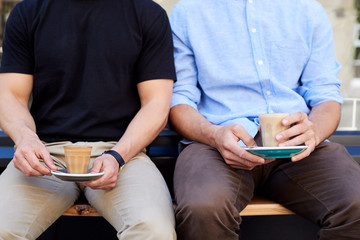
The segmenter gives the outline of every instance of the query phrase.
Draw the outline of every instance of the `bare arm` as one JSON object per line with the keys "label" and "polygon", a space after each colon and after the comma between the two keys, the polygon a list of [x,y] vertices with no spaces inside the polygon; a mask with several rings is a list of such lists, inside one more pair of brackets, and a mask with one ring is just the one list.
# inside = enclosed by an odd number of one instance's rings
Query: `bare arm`
{"label": "bare arm", "polygon": [[322,142],[333,134],[336,130],[340,121],[341,111],[341,106],[338,102],[330,101],[329,102],[325,102],[314,107],[313,108],[309,116],[309,120],[313,122],[316,140],[316,146]]}
{"label": "bare arm", "polygon": [[339,103],[332,101],[328,101],[313,107],[308,117],[305,113],[296,113],[291,115],[282,121],[284,125],[292,126],[290,128],[277,136],[279,140],[284,139],[292,138],[293,139],[283,143],[279,146],[292,146],[297,145],[304,144],[308,146],[307,150],[291,158],[294,162],[302,159],[310,154],[315,148],[319,144],[329,137],[336,129],[340,121],[341,107]]}
{"label": "bare arm", "polygon": [[28,109],[28,104],[33,84],[33,76],[31,75],[12,73],[2,73],[0,76],[0,125],[4,132],[14,141],[16,149],[13,160],[15,167],[28,176],[32,176],[51,175],[50,171],[39,162],[39,159],[43,159],[46,165],[52,169],[56,169],[51,158],[49,153],[36,134],[36,128],[35,123]]}
{"label": "bare arm", "polygon": [[168,119],[172,93],[173,81],[169,80],[150,80],[138,84],[138,90],[141,102],[141,108],[129,125],[124,135],[114,149],[122,155],[126,161],[130,159],[147,146],[153,141],[166,125]]}
{"label": "bare arm", "polygon": [[183,136],[189,139],[209,145],[216,148],[222,155],[226,163],[235,168],[247,169],[251,169],[257,165],[265,163],[265,160],[257,156],[251,154],[241,148],[237,141],[241,140],[248,146],[256,146],[255,142],[253,139],[245,130],[241,125],[237,125],[219,126],[212,124],[193,108],[187,105],[175,105],[170,112],[170,118],[173,128]]}
{"label": "bare arm", "polygon": [[[133,157],[152,142],[165,126],[167,122],[171,100],[173,80],[160,79],[156,80],[145,81],[138,84],[138,90],[141,102],[141,108],[129,125],[126,131],[119,141],[114,147],[113,150],[117,151],[123,158],[126,162]],[[104,155],[96,159],[92,171],[93,172],[105,171],[104,176],[92,182],[85,183],[83,184],[92,188],[110,189],[114,187],[116,183],[119,166],[115,158],[110,155]]]}

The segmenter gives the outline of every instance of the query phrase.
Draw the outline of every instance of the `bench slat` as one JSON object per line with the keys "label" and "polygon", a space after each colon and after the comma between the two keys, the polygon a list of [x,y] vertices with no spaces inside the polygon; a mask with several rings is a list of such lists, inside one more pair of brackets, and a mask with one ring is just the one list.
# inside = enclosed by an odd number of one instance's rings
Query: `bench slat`
{"label": "bench slat", "polygon": [[89,216],[98,217],[102,216],[96,211],[96,209],[88,204],[84,203],[85,204],[75,204],[72,206],[61,215],[66,216]]}
{"label": "bench slat", "polygon": [[266,198],[258,196],[255,196],[252,200],[243,211],[239,212],[241,216],[250,216],[271,215],[288,215],[293,214],[295,213],[286,208],[280,204]]}
{"label": "bench slat", "polygon": [[[255,196],[252,200],[247,206],[239,215],[244,216],[277,215],[289,215],[294,213],[286,208],[280,204],[266,198],[258,196]],[[91,206],[87,203],[82,203],[80,204],[75,204],[68,209],[68,210],[63,213],[63,216],[101,216],[96,210],[96,209]],[[175,203],[174,206],[175,208]]]}

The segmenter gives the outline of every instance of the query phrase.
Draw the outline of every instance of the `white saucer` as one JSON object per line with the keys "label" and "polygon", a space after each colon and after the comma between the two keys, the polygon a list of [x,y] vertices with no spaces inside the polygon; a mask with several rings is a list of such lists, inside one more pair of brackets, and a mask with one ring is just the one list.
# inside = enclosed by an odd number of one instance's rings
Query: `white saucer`
{"label": "white saucer", "polygon": [[309,147],[307,146],[291,146],[289,147],[244,147],[245,150],[251,153],[259,156],[265,158],[290,158],[300,153]]}
{"label": "white saucer", "polygon": [[73,174],[67,173],[67,169],[59,169],[56,171],[51,170],[51,173],[57,177],[58,178],[64,181],[83,182],[90,181],[94,180],[98,178],[104,174],[104,172],[96,173],[78,174]]}

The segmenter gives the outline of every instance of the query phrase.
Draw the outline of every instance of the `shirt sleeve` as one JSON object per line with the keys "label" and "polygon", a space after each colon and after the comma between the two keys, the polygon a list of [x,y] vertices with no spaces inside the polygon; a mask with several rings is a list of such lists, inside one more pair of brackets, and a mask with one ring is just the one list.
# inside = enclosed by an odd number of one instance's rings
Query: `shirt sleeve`
{"label": "shirt sleeve", "polygon": [[190,106],[197,110],[197,106],[200,101],[201,97],[201,90],[199,85],[197,77],[198,73],[194,53],[191,47],[190,42],[187,36],[186,31],[186,15],[187,11],[179,6],[181,5],[176,5],[173,10],[170,16],[170,22],[172,29],[173,33],[174,49],[174,54],[177,78],[177,82],[174,83],[173,93],[171,107],[181,104],[189,105]]}
{"label": "shirt sleeve", "polygon": [[171,79],[176,80],[173,52],[173,45],[170,25],[166,11],[157,4],[151,1],[149,1],[145,7],[144,13],[140,18],[142,30],[142,50],[138,59],[139,59],[136,65],[136,70],[138,82],[154,79]]}
{"label": "shirt sleeve", "polygon": [[34,66],[33,61],[33,46],[32,42],[31,35],[28,31],[26,22],[24,14],[20,14],[20,3],[15,6],[11,12],[7,21],[4,34],[3,45],[3,53],[2,57],[1,62],[0,72],[9,72],[29,74],[33,74],[33,70]]}
{"label": "shirt sleeve", "polygon": [[341,68],[339,63],[335,60],[334,47],[334,43],[332,27],[324,9],[318,4],[318,11],[314,14],[313,19],[312,39],[310,39],[311,43],[311,54],[302,74],[301,81],[300,93],[304,98],[308,106],[312,107],[327,101],[335,101],[341,103],[343,102],[343,98],[341,97],[340,88],[341,83],[337,76]]}

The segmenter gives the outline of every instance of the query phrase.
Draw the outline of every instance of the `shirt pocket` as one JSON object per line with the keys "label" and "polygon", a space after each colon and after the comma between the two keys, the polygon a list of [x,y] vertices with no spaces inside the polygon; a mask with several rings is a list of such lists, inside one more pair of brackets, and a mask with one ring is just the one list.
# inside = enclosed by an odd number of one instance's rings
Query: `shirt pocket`
{"label": "shirt pocket", "polygon": [[304,42],[298,41],[280,41],[271,43],[270,60],[270,75],[272,80],[276,81],[293,89],[297,88],[299,84],[299,80],[309,57],[309,51],[307,46]]}

